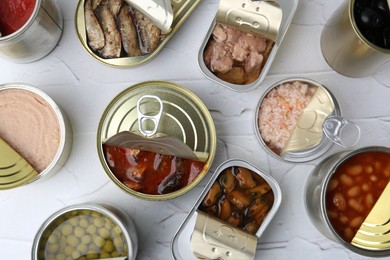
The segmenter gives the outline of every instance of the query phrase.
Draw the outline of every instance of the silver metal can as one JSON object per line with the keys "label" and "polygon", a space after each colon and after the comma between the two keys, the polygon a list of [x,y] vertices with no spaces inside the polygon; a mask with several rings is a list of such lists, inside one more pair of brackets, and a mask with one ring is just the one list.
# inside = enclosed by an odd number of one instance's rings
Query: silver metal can
{"label": "silver metal can", "polygon": [[254,259],[258,240],[264,232],[276,213],[281,203],[282,195],[279,185],[272,177],[245,161],[238,159],[230,159],[219,166],[190,211],[174,237],[171,244],[172,254],[175,259]]}
{"label": "silver metal can", "polygon": [[387,49],[376,45],[369,41],[362,33],[359,29],[356,22],[356,18],[354,14],[354,10],[357,0],[344,0],[343,2],[330,18],[323,29],[321,37],[321,49],[324,57],[328,64],[337,72],[343,75],[351,77],[362,77],[370,75],[383,65],[390,60],[390,48]]}
{"label": "silver metal can", "polygon": [[[390,245],[388,239],[388,234],[390,229],[387,224],[390,217],[389,205],[388,203],[390,191],[390,173],[385,173],[390,166],[390,148],[386,147],[364,147],[359,149],[340,152],[333,155],[325,159],[318,165],[314,169],[309,176],[306,183],[304,197],[306,210],[309,217],[316,228],[326,237],[340,244],[346,248],[358,254],[373,257],[377,257],[390,256]],[[371,208],[367,217],[362,216],[358,224],[353,224],[354,219],[360,218],[359,216],[352,218],[339,214],[343,211],[334,212],[329,206],[333,206],[338,207],[345,212],[351,212],[352,208],[343,208],[354,206],[356,201],[359,201],[364,207],[368,207],[367,203],[371,203]],[[382,193],[377,201],[367,201],[366,198],[372,193],[379,189],[379,181],[364,181],[359,183],[359,178],[363,178],[359,174],[365,175],[375,179],[380,177],[381,173],[387,176],[387,182],[384,179],[384,187],[387,184],[387,188],[378,190]],[[375,167],[375,161],[378,157],[378,153],[387,154],[386,161],[381,161],[380,170],[370,171],[371,167]],[[341,227],[343,231],[342,233],[332,222],[336,218],[344,218],[344,223]],[[356,187],[362,186],[356,196],[361,199],[353,201],[355,196],[350,189]],[[334,191],[339,193],[336,199],[332,196],[327,199],[327,194]],[[354,164],[350,164],[350,168],[341,168],[347,167],[345,163],[354,160]],[[354,226],[357,231],[349,233],[350,226]],[[340,186],[345,182],[345,185],[350,185],[348,189]],[[367,164],[361,170],[359,165],[363,163]],[[367,209],[356,208],[359,212],[363,212]],[[355,156],[366,156],[365,158]],[[351,237],[348,240],[347,235]],[[364,188],[369,186],[370,189]],[[338,179],[338,176],[343,179]]]}
{"label": "silver metal can", "polygon": [[6,36],[0,37],[0,56],[11,61],[18,63],[29,63],[41,59],[50,53],[56,46],[62,34],[63,26],[63,19],[61,10],[56,0],[36,0],[34,11],[28,21],[18,31]]}
{"label": "silver metal can", "polygon": [[[238,1],[224,0],[220,2],[217,12],[201,45],[198,54],[198,64],[205,77],[229,89],[239,92],[245,92],[250,91],[256,88],[262,83],[270,68],[280,46],[293,18],[298,5],[298,0],[292,0],[254,1],[246,0]],[[210,59],[206,57],[212,48],[214,41],[213,30],[224,28],[222,26],[230,26],[219,41],[228,42],[229,46],[238,43],[237,36],[232,36],[231,30],[239,31],[245,34],[251,33],[251,37],[260,37],[255,41],[259,42],[266,38],[266,49],[260,54],[263,60],[260,67],[253,72],[249,72],[242,63],[247,63],[249,58],[243,60],[239,57],[230,59],[228,63],[232,62],[230,70],[221,72],[212,69]],[[233,46],[229,52],[231,57],[234,51]],[[230,56],[225,53],[221,56]],[[252,58],[256,59],[255,54]],[[256,48],[255,45],[250,48]]]}
{"label": "silver metal can", "polygon": [[291,162],[306,162],[317,158],[328,151],[334,143],[338,144],[344,147],[351,147],[357,144],[360,137],[360,130],[357,125],[341,117],[341,113],[339,105],[332,93],[320,83],[306,78],[288,78],[275,83],[262,95],[255,110],[254,123],[255,131],[259,141],[269,154],[281,160]]}
{"label": "silver metal can", "polygon": [[117,259],[126,259],[133,260],[136,258],[138,247],[138,241],[136,227],[132,219],[126,212],[115,206],[102,203],[86,203],[66,207],[53,214],[42,224],[37,233],[34,240],[32,250],[32,260],[39,260],[47,259],[51,255],[74,259],[85,256],[89,259],[99,259],[121,257]]}
{"label": "silver metal can", "polygon": [[[33,86],[21,83],[14,83],[10,84],[0,85],[0,105],[2,113],[0,131],[0,190],[14,188],[46,178],[54,174],[60,170],[67,160],[72,148],[72,130],[71,125],[64,111],[44,92]],[[44,158],[50,151],[51,156],[43,163]],[[49,143],[53,149],[49,149],[46,145],[38,146],[42,143],[45,144]],[[27,127],[32,127],[27,130],[18,131]],[[51,128],[59,129],[52,133]],[[29,138],[34,139],[34,141],[27,140]],[[31,125],[27,125],[29,121]],[[30,146],[34,143],[34,147]]]}

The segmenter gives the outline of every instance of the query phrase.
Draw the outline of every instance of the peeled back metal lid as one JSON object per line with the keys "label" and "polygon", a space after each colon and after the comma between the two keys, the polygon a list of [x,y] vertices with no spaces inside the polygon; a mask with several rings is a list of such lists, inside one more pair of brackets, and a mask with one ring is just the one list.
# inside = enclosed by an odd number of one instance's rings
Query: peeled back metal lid
{"label": "peeled back metal lid", "polygon": [[27,183],[33,179],[38,175],[38,172],[23,158],[13,149],[0,137],[0,189],[7,189],[17,187]]}
{"label": "peeled back metal lid", "polygon": [[219,6],[216,18],[216,21],[226,25],[230,25],[245,31],[261,35],[276,42],[282,20],[283,14],[282,10],[277,1],[259,1],[245,0],[239,1],[221,0]]}

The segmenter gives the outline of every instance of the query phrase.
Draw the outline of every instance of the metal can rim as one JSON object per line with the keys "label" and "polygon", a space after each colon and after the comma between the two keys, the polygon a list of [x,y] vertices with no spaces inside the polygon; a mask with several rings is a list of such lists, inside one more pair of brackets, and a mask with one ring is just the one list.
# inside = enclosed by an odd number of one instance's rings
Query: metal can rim
{"label": "metal can rim", "polygon": [[339,104],[337,100],[331,91],[321,83],[317,81],[308,78],[302,77],[293,77],[289,78],[285,78],[274,83],[263,93],[258,102],[256,106],[254,118],[254,129],[258,140],[262,147],[266,150],[268,154],[277,159],[284,162],[297,163],[303,163],[311,161],[316,159],[326,153],[334,144],[329,140],[319,152],[311,154],[310,156],[289,158],[285,158],[273,152],[266,144],[261,136],[258,125],[259,110],[263,100],[272,89],[282,84],[289,82],[298,81],[305,82],[317,87],[321,87],[325,89],[329,93],[332,98],[335,105],[334,113],[337,115],[341,115],[341,110]]}

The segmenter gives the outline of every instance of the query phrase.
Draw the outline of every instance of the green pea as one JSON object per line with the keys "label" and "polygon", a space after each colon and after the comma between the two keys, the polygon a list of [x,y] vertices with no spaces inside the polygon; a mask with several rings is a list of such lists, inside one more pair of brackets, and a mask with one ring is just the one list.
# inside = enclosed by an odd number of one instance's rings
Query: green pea
{"label": "green pea", "polygon": [[100,248],[104,246],[105,242],[104,238],[103,238],[99,236],[98,236],[94,238],[94,242],[96,246],[100,247]]}
{"label": "green pea", "polygon": [[71,225],[67,223],[66,222],[63,226],[62,224],[61,233],[65,236],[67,236],[73,233],[73,229],[72,225]]}
{"label": "green pea", "polygon": [[49,244],[47,248],[47,250],[49,253],[53,253],[53,254],[57,253],[60,248],[61,247],[57,244]]}
{"label": "green pea", "polygon": [[97,229],[95,225],[89,225],[87,229],[87,233],[92,235],[96,234]]}
{"label": "green pea", "polygon": [[75,227],[76,226],[79,224],[79,217],[77,216],[73,216],[75,217],[72,217],[68,219],[68,223]]}
{"label": "green pea", "polygon": [[107,220],[106,221],[104,227],[108,229],[109,230],[111,230],[113,227],[113,223],[111,221]]}
{"label": "green pea", "polygon": [[59,242],[59,238],[58,238],[57,234],[53,233],[52,234],[48,239],[48,242],[52,244],[58,243]]}
{"label": "green pea", "polygon": [[88,248],[87,245],[83,244],[79,244],[76,249],[83,255],[88,252]]}
{"label": "green pea", "polygon": [[114,234],[118,235],[122,234],[122,230],[119,226],[115,226],[112,230]]}
{"label": "green pea", "polygon": [[75,236],[79,237],[77,238],[82,238],[84,236],[85,232],[84,228],[79,227],[81,226],[77,226],[74,228],[74,232]]}
{"label": "green pea", "polygon": [[110,231],[108,229],[104,228],[100,228],[98,231],[98,233],[102,238],[106,239],[110,237]]}
{"label": "green pea", "polygon": [[56,256],[56,260],[66,260],[67,256],[66,254],[62,253],[61,254],[57,254]]}
{"label": "green pea", "polygon": [[92,239],[93,238],[89,235],[85,235],[81,238],[81,242],[86,245],[90,243],[91,243]]}
{"label": "green pea", "polygon": [[104,220],[101,218],[95,218],[93,222],[93,224],[97,227],[103,227],[104,225]]}
{"label": "green pea", "polygon": [[66,238],[67,242],[67,244],[73,247],[76,247],[79,243],[80,242],[78,238],[74,235],[71,235]]}
{"label": "green pea", "polygon": [[103,250],[107,251],[109,253],[113,252],[114,248],[114,244],[113,244],[112,240],[106,240],[106,241],[103,247]]}
{"label": "green pea", "polygon": [[74,248],[68,245],[64,248],[64,252],[67,256],[71,256],[72,252],[73,252]]}
{"label": "green pea", "polygon": [[93,211],[89,214],[94,217],[101,218],[102,216],[99,212]]}
{"label": "green pea", "polygon": [[113,245],[114,244],[116,248],[123,248],[123,241],[121,237],[115,237],[113,241]]}
{"label": "green pea", "polygon": [[89,221],[86,219],[88,218],[82,217],[79,222],[80,227],[85,228],[87,228],[89,225]]}
{"label": "green pea", "polygon": [[73,259],[78,259],[81,255],[82,254],[78,251],[76,250],[72,252],[72,255]]}

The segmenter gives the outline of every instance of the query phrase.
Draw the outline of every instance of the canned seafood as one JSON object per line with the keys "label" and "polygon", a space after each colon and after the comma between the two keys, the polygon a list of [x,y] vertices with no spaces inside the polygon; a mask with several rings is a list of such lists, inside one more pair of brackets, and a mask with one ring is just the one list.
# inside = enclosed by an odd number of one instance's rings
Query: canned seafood
{"label": "canned seafood", "polygon": [[[112,181],[124,191],[139,198],[153,200],[163,200],[172,198],[182,195],[194,187],[207,173],[214,158],[216,147],[216,130],[211,116],[207,108],[199,98],[191,91],[173,83],[158,81],[151,81],[137,84],[128,88],[116,96],[107,107],[102,116],[98,127],[97,140],[98,154],[102,165],[106,173]],[[121,156],[126,156],[128,163],[119,163]],[[159,167],[150,167],[155,165]]]}
{"label": "canned seafood", "polygon": [[312,80],[301,78],[290,78],[278,82],[272,85],[262,96],[255,110],[255,118],[254,122],[255,130],[259,141],[266,150],[272,155],[279,159],[292,162],[303,162],[312,160],[320,156],[329,150],[334,143],[336,143],[344,147],[352,147],[357,143],[360,137],[360,130],[357,125],[341,117],[341,112],[337,101],[330,91],[321,84]]}
{"label": "canned seafood", "polygon": [[282,196],[280,188],[274,179],[245,161],[234,159],[225,162],[220,165],[207,185],[175,235],[171,245],[174,259],[254,259],[257,242],[276,213],[281,203]]}
{"label": "canned seafood", "polygon": [[33,243],[32,256],[32,260],[55,259],[82,259],[82,257],[87,257],[84,259],[99,259],[119,257],[118,259],[127,259],[132,260],[136,258],[138,247],[137,231],[134,223],[130,216],[115,206],[104,204],[80,204],[67,207],[51,215],[42,225],[36,235]]}
{"label": "canned seafood", "polygon": [[[156,6],[147,6],[147,1],[142,2],[138,1],[135,6],[128,5],[126,1],[104,2],[97,4],[90,0],[80,0],[76,10],[76,30],[81,43],[86,51],[99,61],[107,65],[122,67],[126,67],[137,66],[151,60],[157,55],[181,26],[200,2],[200,0],[189,0],[171,1],[173,12],[173,20],[170,30],[165,33],[142,11],[156,9]],[[153,19],[159,21],[163,24],[166,17],[160,16]],[[138,5],[145,6],[142,10],[140,9]],[[107,37],[111,40],[106,42]]]}
{"label": "canned seafood", "polygon": [[65,163],[70,153],[72,145],[72,130],[69,122],[65,114],[57,104],[46,94],[40,90],[30,85],[19,83],[0,85],[0,189],[8,189],[18,187],[47,177],[57,172]]}
{"label": "canned seafood", "polygon": [[305,202],[306,210],[313,224],[326,237],[342,245],[346,248],[358,254],[373,257],[390,256],[390,246],[388,236],[389,230],[390,209],[388,201],[390,197],[390,148],[384,147],[365,147],[360,149],[341,152],[331,156],[321,162],[311,173],[306,183],[305,192]]}
{"label": "canned seafood", "polygon": [[[28,20],[19,28],[15,31],[10,31],[7,35],[2,32],[3,36],[0,36],[0,56],[11,61],[18,63],[29,63],[41,59],[50,53],[56,46],[62,34],[63,26],[63,19],[61,11],[56,1],[54,0],[34,0],[34,8]],[[21,19],[20,14],[15,14],[15,19],[17,20]],[[17,12],[12,8],[6,12]],[[15,5],[14,1],[8,1],[10,4]],[[20,10],[26,9],[27,3],[26,6],[21,7]],[[3,19],[9,16],[4,15]],[[18,3],[22,5],[24,3]]]}
{"label": "canned seafood", "polygon": [[291,22],[296,10],[298,4],[298,0],[253,1],[247,0],[238,1],[226,0],[221,0],[220,4],[215,18],[211,24],[198,53],[198,64],[203,74],[209,79],[223,86],[235,91],[242,92],[253,90],[261,84],[272,64],[274,58]]}

